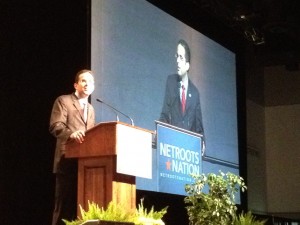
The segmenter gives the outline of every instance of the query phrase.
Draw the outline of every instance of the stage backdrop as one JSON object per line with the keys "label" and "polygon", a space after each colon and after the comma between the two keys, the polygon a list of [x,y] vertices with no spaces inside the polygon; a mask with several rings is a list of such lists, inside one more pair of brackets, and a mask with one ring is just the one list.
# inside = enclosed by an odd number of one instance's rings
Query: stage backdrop
{"label": "stage backdrop", "polygon": [[[91,15],[91,67],[96,75],[96,89],[92,96],[92,102],[97,113],[96,118],[97,122],[116,120],[116,113],[105,105],[95,100],[99,98],[116,108],[133,119],[134,125],[151,130],[156,130],[155,121],[159,118],[162,107],[167,76],[176,73],[177,69],[175,56],[178,39],[183,39],[187,41],[191,50],[191,58],[190,77],[197,87],[200,93],[203,123],[206,139],[206,150],[202,165],[202,172],[218,172],[218,171],[239,173],[238,164],[237,104],[236,83],[236,63],[235,54],[202,34],[144,0],[91,0]],[[137,179],[137,189],[155,191],[159,190],[156,174],[152,174],[152,179]],[[120,120],[124,122],[131,123],[128,118],[119,114]],[[153,163],[156,164],[155,158],[157,150],[153,150]]]}

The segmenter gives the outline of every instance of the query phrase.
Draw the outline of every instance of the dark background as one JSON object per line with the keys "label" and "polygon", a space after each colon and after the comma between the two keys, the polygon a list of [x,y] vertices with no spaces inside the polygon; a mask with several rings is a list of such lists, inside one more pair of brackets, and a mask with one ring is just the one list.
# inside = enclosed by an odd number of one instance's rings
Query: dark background
{"label": "dark background", "polygon": [[[48,125],[52,105],[56,97],[73,91],[73,78],[78,70],[89,67],[89,5],[86,0],[74,0],[70,1],[60,0],[45,1],[33,0],[28,1],[22,0],[18,1],[0,0],[0,22],[1,70],[1,123],[2,127],[1,131],[0,164],[1,173],[0,182],[0,224],[5,225],[18,224],[45,225],[51,222],[54,188],[54,177],[52,173],[52,168],[55,140],[48,131]],[[188,224],[183,202],[183,197],[142,191],[137,192],[137,202],[141,197],[145,197],[145,204],[150,206],[155,203],[155,210],[169,205],[168,213],[165,219],[166,224]],[[225,46],[234,50],[240,47],[243,42],[236,33],[226,31],[217,36],[216,31],[220,32],[221,27],[217,22],[215,27],[204,27],[203,33],[212,35],[216,39],[223,37]]]}
{"label": "dark background", "polygon": [[2,127],[1,132],[1,155],[0,218],[0,224],[6,225],[15,224],[50,224],[53,204],[54,184],[54,177],[52,173],[52,167],[54,152],[55,140],[48,131],[49,118],[53,102],[58,95],[73,92],[73,78],[77,71],[88,66],[86,1],[77,0],[73,1],[40,1],[36,0],[26,1],[0,1],[1,43],[1,73],[2,86],[1,101],[3,105],[1,112]]}

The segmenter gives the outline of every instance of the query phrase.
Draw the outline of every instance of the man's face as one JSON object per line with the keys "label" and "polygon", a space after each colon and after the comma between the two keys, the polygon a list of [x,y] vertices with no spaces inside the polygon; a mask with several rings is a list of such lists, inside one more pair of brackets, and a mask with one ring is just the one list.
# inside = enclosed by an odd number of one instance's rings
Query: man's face
{"label": "man's face", "polygon": [[177,47],[177,52],[176,56],[177,64],[177,71],[178,75],[182,77],[187,74],[190,65],[189,62],[186,61],[185,54],[185,50],[183,46],[179,44]]}
{"label": "man's face", "polygon": [[88,72],[85,72],[79,76],[79,78],[78,82],[74,84],[74,86],[80,98],[88,97],[94,90],[94,79],[93,75]]}

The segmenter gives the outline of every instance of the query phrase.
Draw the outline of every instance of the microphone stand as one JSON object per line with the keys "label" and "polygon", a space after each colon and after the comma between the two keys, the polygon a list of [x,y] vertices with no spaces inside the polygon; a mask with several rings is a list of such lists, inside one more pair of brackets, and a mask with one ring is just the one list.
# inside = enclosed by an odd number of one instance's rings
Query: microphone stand
{"label": "microphone stand", "polygon": [[[131,121],[131,125],[134,126],[134,123],[132,118],[118,110],[114,107],[106,103],[102,100],[98,98],[95,100],[101,103],[102,103],[112,109],[116,112],[120,113],[121,114],[127,118]],[[119,121],[119,118],[117,113],[117,121]]]}

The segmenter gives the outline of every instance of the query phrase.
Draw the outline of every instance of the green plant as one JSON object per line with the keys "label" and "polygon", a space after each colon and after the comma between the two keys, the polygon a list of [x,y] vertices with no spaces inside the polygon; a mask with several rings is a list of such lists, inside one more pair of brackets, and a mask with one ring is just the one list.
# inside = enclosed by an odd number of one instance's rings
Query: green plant
{"label": "green plant", "polygon": [[115,202],[110,202],[105,210],[103,207],[99,207],[96,203],[92,202],[88,202],[88,210],[86,211],[83,209],[81,205],[79,205],[80,209],[81,217],[73,221],[63,220],[64,221],[66,225],[79,225],[84,222],[88,220],[96,220],[94,219],[109,221],[130,222],[134,222],[135,214],[135,212],[131,210],[126,210],[126,207],[124,207],[120,204],[116,204]]}
{"label": "green plant", "polygon": [[143,205],[143,199],[141,199],[141,202],[136,210],[135,224],[145,224],[160,225],[164,225],[164,221],[163,223],[162,218],[167,212],[167,208],[169,207],[166,207],[159,211],[155,211],[153,205],[150,210],[149,212]]}
{"label": "green plant", "polygon": [[267,221],[267,219],[263,220],[259,220],[253,215],[252,215],[251,211],[249,211],[246,213],[242,212],[241,214],[237,216],[234,222],[234,225],[264,225]]}
{"label": "green plant", "polygon": [[166,207],[159,211],[154,211],[153,205],[149,212],[143,205],[143,199],[142,199],[136,210],[129,210],[125,207],[112,201],[108,205],[106,209],[99,207],[96,203],[92,202],[88,202],[88,209],[86,212],[79,204],[80,209],[81,217],[73,221],[69,221],[64,219],[63,220],[66,225],[79,225],[86,221],[91,220],[112,221],[133,223],[139,225],[149,224],[158,225],[164,225],[162,218],[167,211],[167,207]]}
{"label": "green plant", "polygon": [[[242,177],[229,172],[226,174],[219,170],[219,174],[210,173],[206,175],[205,174],[195,175],[191,175],[194,180],[194,183],[185,185],[185,190],[188,196],[184,198],[184,202],[188,205],[186,207],[189,219],[191,225],[228,225],[233,224],[236,214],[237,207],[235,201],[235,194],[241,189],[242,191],[246,190],[246,186]],[[207,186],[208,190],[204,191]]]}

